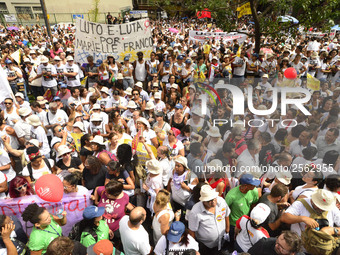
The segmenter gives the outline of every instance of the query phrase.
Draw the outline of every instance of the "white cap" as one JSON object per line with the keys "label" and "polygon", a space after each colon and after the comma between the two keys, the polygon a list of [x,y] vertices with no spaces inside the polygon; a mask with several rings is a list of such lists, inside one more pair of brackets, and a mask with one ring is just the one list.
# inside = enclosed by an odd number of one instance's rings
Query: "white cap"
{"label": "white cap", "polygon": [[107,94],[108,96],[109,94],[109,89],[106,87],[101,87],[103,88],[99,91],[102,92],[103,92]]}
{"label": "white cap", "polygon": [[99,115],[101,114],[95,113],[91,115],[90,120],[91,122],[96,121],[102,121],[102,117]]}
{"label": "white cap", "polygon": [[161,99],[161,92],[155,92],[154,97],[154,99]]}
{"label": "white cap", "polygon": [[18,112],[19,114],[19,116],[25,117],[29,115],[30,113],[31,115],[32,110],[29,108],[23,107],[21,108],[20,108]]}
{"label": "white cap", "polygon": [[24,94],[20,92],[17,92],[15,95],[15,97],[19,97],[23,99],[24,99]]}
{"label": "white cap", "polygon": [[143,86],[142,82],[138,82],[134,85],[140,88],[143,88]]}
{"label": "white cap", "polygon": [[250,218],[256,221],[257,225],[262,224],[266,220],[269,215],[271,210],[270,210],[269,206],[263,203],[258,203],[253,209],[250,214]]}
{"label": "white cap", "polygon": [[79,122],[74,123],[73,127],[78,127],[82,132],[86,131],[84,129],[84,124],[83,123],[78,121]]}
{"label": "white cap", "polygon": [[102,109],[101,108],[99,104],[94,104],[92,110],[100,109],[98,110]]}
{"label": "white cap", "polygon": [[54,60],[58,60],[61,61],[60,57],[59,56],[55,56],[54,59]]}
{"label": "white cap", "polygon": [[69,56],[65,59],[68,61],[73,61],[74,60],[72,56]]}
{"label": "white cap", "polygon": [[42,55],[40,62],[43,63],[48,63],[49,61],[49,59],[47,57],[43,56]]}

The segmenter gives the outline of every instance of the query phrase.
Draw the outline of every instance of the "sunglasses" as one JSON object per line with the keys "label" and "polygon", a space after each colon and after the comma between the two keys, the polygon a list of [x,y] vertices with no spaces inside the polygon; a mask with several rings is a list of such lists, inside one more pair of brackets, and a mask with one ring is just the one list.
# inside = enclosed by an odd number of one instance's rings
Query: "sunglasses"
{"label": "sunglasses", "polygon": [[8,105],[12,105],[12,103],[6,103],[6,102],[3,104]]}
{"label": "sunglasses", "polygon": [[23,185],[16,188],[17,191],[21,191],[22,189],[27,187],[27,184],[23,184]]}
{"label": "sunglasses", "polygon": [[140,95],[137,93],[133,93],[133,95]]}

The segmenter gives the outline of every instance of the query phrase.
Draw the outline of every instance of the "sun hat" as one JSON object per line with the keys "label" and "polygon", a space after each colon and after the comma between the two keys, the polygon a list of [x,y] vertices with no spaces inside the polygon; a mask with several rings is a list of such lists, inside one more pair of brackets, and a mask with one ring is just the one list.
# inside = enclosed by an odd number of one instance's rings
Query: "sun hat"
{"label": "sun hat", "polygon": [[109,94],[109,89],[106,87],[102,87],[100,91],[101,92],[103,92],[107,94],[108,96]]}
{"label": "sun hat", "polygon": [[179,242],[182,236],[185,231],[185,225],[180,221],[176,221],[172,223],[169,230],[167,234],[167,238],[170,242],[177,243]]}
{"label": "sun hat", "polygon": [[83,214],[84,219],[89,220],[89,219],[93,219],[99,217],[103,215],[105,211],[105,207],[99,207],[92,205],[90,205],[84,209]]}
{"label": "sun hat", "polygon": [[31,60],[28,58],[24,58],[24,63],[31,63]]}
{"label": "sun hat", "polygon": [[31,115],[32,110],[30,108],[22,107],[24,108],[20,108],[18,112],[19,114],[19,116],[25,117],[29,115],[30,113]]}
{"label": "sun hat", "polygon": [[190,88],[193,89],[195,92],[196,90],[196,89],[195,85],[191,84],[189,87],[190,90]]}
{"label": "sun hat", "polygon": [[36,51],[34,50],[30,50],[29,54],[36,54]]}
{"label": "sun hat", "polygon": [[287,57],[285,57],[281,60],[284,61],[289,61],[289,58]]}
{"label": "sun hat", "polygon": [[204,185],[201,187],[200,194],[200,198],[199,200],[203,202],[209,201],[214,199],[218,197],[219,193],[214,190],[210,185]]}
{"label": "sun hat", "polygon": [[276,177],[281,183],[285,185],[289,185],[291,183],[292,175],[290,171],[279,170],[278,172],[277,170],[275,177],[276,175]]}
{"label": "sun hat", "polygon": [[100,105],[98,104],[94,104],[92,108],[92,110],[96,110],[101,109]]}
{"label": "sun hat", "polygon": [[172,84],[170,88],[173,88],[177,90],[178,89],[178,85],[174,83],[175,84]]}
{"label": "sun hat", "polygon": [[194,57],[197,57],[197,53],[195,52],[194,51],[191,55],[192,59]]}
{"label": "sun hat", "polygon": [[336,199],[333,194],[329,191],[324,189],[318,189],[311,197],[312,202],[320,209],[324,211],[329,211],[335,208],[336,200]]}
{"label": "sun hat", "polygon": [[149,173],[150,172],[152,174],[158,174],[162,173],[163,170],[161,165],[159,161],[156,159],[151,159],[146,162],[146,167]]}
{"label": "sun hat", "polygon": [[104,145],[104,140],[102,136],[97,135],[93,138],[94,139],[89,142],[92,143],[96,143],[100,145]]}
{"label": "sun hat", "polygon": [[59,56],[55,56],[53,60],[57,61],[61,61],[60,57]]}
{"label": "sun hat", "polygon": [[149,128],[150,128],[150,124],[149,123],[144,117],[141,117],[137,119],[137,123],[140,122],[147,126]]}
{"label": "sun hat", "polygon": [[73,126],[74,127],[78,127],[82,132],[86,131],[84,129],[84,124],[83,123],[78,121],[79,122],[75,122]]}
{"label": "sun hat", "polygon": [[114,250],[114,247],[112,243],[107,239],[102,239],[96,243],[87,247],[87,255],[112,255]]}
{"label": "sun hat", "polygon": [[161,93],[159,92],[155,92],[154,97],[154,99],[161,99]]}
{"label": "sun hat", "polygon": [[184,167],[184,168],[188,169],[187,160],[188,159],[182,156],[181,156],[177,158],[176,157],[175,162],[176,162],[183,165]]}
{"label": "sun hat", "polygon": [[42,56],[40,62],[43,63],[48,63],[49,61],[47,57],[43,56],[43,58]]}
{"label": "sun hat", "polygon": [[38,116],[36,115],[32,115],[28,117],[27,120],[30,125],[35,126],[40,126],[41,124],[41,122]]}
{"label": "sun hat", "polygon": [[317,58],[318,57],[318,53],[316,52],[312,52],[311,57],[313,58]]}
{"label": "sun hat", "polygon": [[24,99],[24,94],[20,92],[17,92],[15,95],[15,97],[19,97],[23,99]]}
{"label": "sun hat", "polygon": [[267,59],[268,59],[274,56],[273,54],[269,53],[267,55]]}
{"label": "sun hat", "polygon": [[37,101],[42,101],[46,99],[42,96],[38,96],[37,99]]}
{"label": "sun hat", "polygon": [[183,108],[182,104],[179,103],[175,105],[175,108],[178,109],[183,109]]}
{"label": "sun hat", "polygon": [[259,186],[261,182],[261,181],[255,178],[254,177],[253,175],[249,174],[244,174],[240,179],[240,184],[248,184],[256,186]]}
{"label": "sun hat", "polygon": [[221,135],[218,127],[214,126],[212,126],[207,132],[208,135],[212,137],[221,137]]}
{"label": "sun hat", "polygon": [[250,218],[257,221],[257,225],[262,224],[266,220],[270,213],[270,211],[271,211],[269,206],[263,203],[259,203],[253,208],[250,214]]}
{"label": "sun hat", "polygon": [[197,107],[192,111],[192,114],[199,116],[199,117],[203,117],[203,116],[200,109]]}
{"label": "sun hat", "polygon": [[91,122],[96,121],[102,121],[102,116],[99,116],[101,115],[97,113],[93,113],[90,118],[90,120]]}
{"label": "sun hat", "polygon": [[65,154],[72,152],[71,148],[70,150],[69,147],[66,145],[60,145],[57,150],[57,157],[60,157]]}
{"label": "sun hat", "polygon": [[155,106],[153,102],[152,101],[148,101],[150,102],[146,103],[145,110],[150,110],[155,109]]}
{"label": "sun hat", "polygon": [[261,77],[264,78],[269,78],[268,74],[265,74]]}
{"label": "sun hat", "polygon": [[124,78],[122,73],[118,73],[117,78],[115,79],[120,80],[124,79]]}
{"label": "sun hat", "polygon": [[136,109],[137,107],[136,103],[134,101],[130,100],[127,106],[127,108]]}
{"label": "sun hat", "polygon": [[27,142],[34,145],[35,146],[39,148],[39,141],[36,139],[31,139]]}
{"label": "sun hat", "polygon": [[136,87],[143,88],[143,86],[142,82],[136,82],[135,85]]}
{"label": "sun hat", "polygon": [[132,88],[129,87],[124,91],[126,95],[130,95],[131,97],[132,93]]}
{"label": "sun hat", "polygon": [[66,59],[66,61],[73,61],[74,60],[72,56],[68,56]]}

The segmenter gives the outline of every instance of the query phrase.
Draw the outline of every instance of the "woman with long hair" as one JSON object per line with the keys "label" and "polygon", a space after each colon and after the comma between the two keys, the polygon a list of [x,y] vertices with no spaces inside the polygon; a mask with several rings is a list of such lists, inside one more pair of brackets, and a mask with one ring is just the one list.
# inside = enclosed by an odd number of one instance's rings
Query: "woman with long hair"
{"label": "woman with long hair", "polygon": [[110,84],[114,83],[117,79],[120,68],[121,70],[121,65],[120,63],[115,61],[115,59],[113,55],[108,55],[107,58],[107,62],[110,74],[111,74],[109,82]]}
{"label": "woman with long hair", "polygon": [[127,130],[128,128],[126,121],[122,118],[119,110],[113,110],[109,115],[109,122],[108,127],[111,132],[114,131],[114,126],[118,126],[124,130]]}
{"label": "woman with long hair", "polygon": [[110,152],[116,156],[117,152],[118,144],[119,146],[118,141],[119,141],[118,134],[115,132],[111,132],[108,138],[108,141],[110,142],[106,143],[106,150]]}
{"label": "woman with long hair", "polygon": [[93,136],[90,134],[84,134],[81,138],[81,143],[80,158],[83,164],[85,164],[85,159],[86,161],[87,156],[89,156],[93,155],[93,153],[91,145],[91,140],[93,140]]}
{"label": "woman with long hair", "polygon": [[109,67],[107,63],[103,62],[98,68],[98,79],[101,84],[106,87],[110,87],[109,81],[110,77]]}
{"label": "woman with long hair", "polygon": [[33,189],[29,182],[23,177],[20,176],[16,176],[9,184],[9,194],[10,198],[16,198],[26,196],[33,195],[35,194]]}
{"label": "woman with long hair", "polygon": [[133,98],[132,96],[132,101],[134,101],[135,102],[137,106],[137,110],[139,110],[144,111],[146,106],[146,101],[142,98],[138,89],[133,89],[132,92],[131,91]]}
{"label": "woman with long hair", "polygon": [[133,161],[132,159],[133,155],[132,154],[132,149],[130,145],[128,144],[122,144],[118,146],[117,151],[117,158],[121,169],[126,170],[129,174],[134,183],[136,184],[135,181],[135,167],[137,164],[138,159],[135,155]]}
{"label": "woman with long hair", "polygon": [[116,159],[115,155],[111,153],[112,152],[106,150],[106,146],[105,144],[102,136],[96,135],[91,142],[91,146],[93,153],[94,156],[98,158],[103,165],[106,165],[112,160],[116,161]]}
{"label": "woman with long hair", "polygon": [[86,187],[89,190],[94,189],[99,186],[103,186],[105,182],[105,178],[107,171],[106,167],[101,163],[99,159],[93,156],[88,156],[85,162],[85,167],[83,171],[83,176],[82,185]]}

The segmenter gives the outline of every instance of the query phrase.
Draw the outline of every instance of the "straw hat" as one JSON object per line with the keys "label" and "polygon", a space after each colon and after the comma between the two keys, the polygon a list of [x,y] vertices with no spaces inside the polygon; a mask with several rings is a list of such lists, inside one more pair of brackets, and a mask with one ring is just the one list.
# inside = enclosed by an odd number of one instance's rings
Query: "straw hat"
{"label": "straw hat", "polygon": [[336,200],[334,196],[330,191],[323,189],[318,189],[311,197],[313,203],[320,209],[324,211],[329,211],[334,208],[335,208]]}
{"label": "straw hat", "polygon": [[84,124],[81,122],[77,122],[75,123],[74,123],[73,127],[78,127],[82,132],[86,131],[84,129]]}
{"label": "straw hat", "polygon": [[163,172],[161,171],[163,170],[161,165],[159,161],[155,159],[151,159],[146,162],[146,167],[149,173],[150,172],[152,174],[157,174],[157,175]]}
{"label": "straw hat", "polygon": [[36,115],[32,115],[28,117],[27,120],[30,125],[35,126],[40,126],[41,124],[41,122],[38,116]]}
{"label": "straw hat", "polygon": [[218,127],[214,126],[210,128],[207,132],[208,135],[212,137],[217,137],[215,138],[220,137],[221,137],[221,135]]}
{"label": "straw hat", "polygon": [[204,185],[201,187],[200,194],[200,201],[204,202],[212,200],[218,197],[219,193],[214,190],[210,185]]}
{"label": "straw hat", "polygon": [[136,103],[134,101],[130,100],[127,106],[127,108],[136,109],[137,107]]}
{"label": "straw hat", "polygon": [[69,147],[66,145],[60,145],[57,150],[57,157],[60,157],[65,154],[72,152],[71,148],[70,150]]}
{"label": "straw hat", "polygon": [[188,169],[187,160],[188,159],[182,156],[181,156],[177,158],[176,157],[175,162],[176,162],[183,165],[184,167],[184,168]]}
{"label": "straw hat", "polygon": [[109,89],[106,87],[101,87],[103,88],[99,91],[102,92],[103,92],[107,94],[108,96],[109,94]]}
{"label": "straw hat", "polygon": [[140,122],[147,126],[149,128],[150,128],[150,124],[149,123],[144,117],[141,117],[137,119],[137,123]]}
{"label": "straw hat", "polygon": [[118,74],[116,79],[118,80],[122,80],[123,78],[123,74],[119,73]]}
{"label": "straw hat", "polygon": [[132,94],[132,88],[128,87],[124,92],[126,93],[124,94],[131,96]]}
{"label": "straw hat", "polygon": [[19,116],[25,117],[29,115],[30,113],[31,115],[32,110],[30,108],[22,107],[24,108],[20,108],[18,112],[19,114]]}
{"label": "straw hat", "polygon": [[94,143],[96,143],[100,145],[105,145],[104,142],[104,140],[102,136],[97,135],[93,138],[94,139],[89,142]]}
{"label": "straw hat", "polygon": [[146,105],[145,110],[150,110],[155,109],[155,106],[153,102],[151,101],[149,101]]}
{"label": "straw hat", "polygon": [[137,82],[135,85],[136,87],[143,88],[143,86],[142,82]]}

